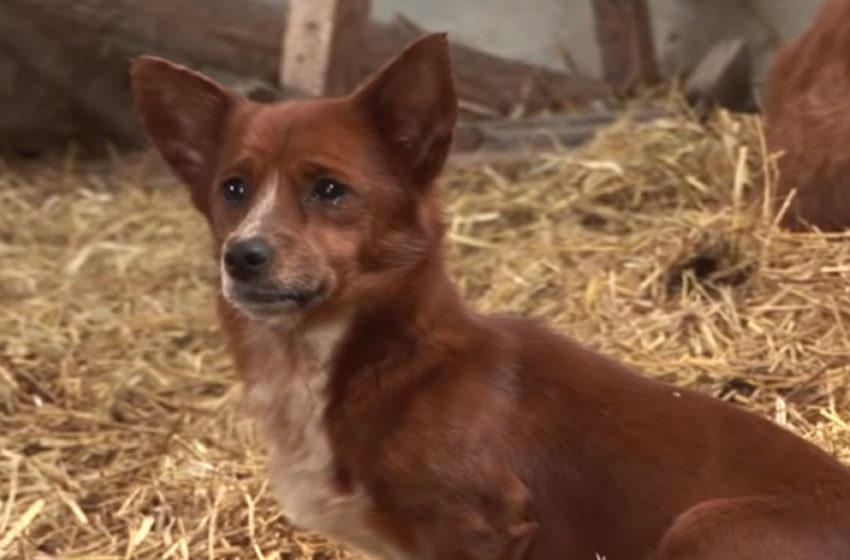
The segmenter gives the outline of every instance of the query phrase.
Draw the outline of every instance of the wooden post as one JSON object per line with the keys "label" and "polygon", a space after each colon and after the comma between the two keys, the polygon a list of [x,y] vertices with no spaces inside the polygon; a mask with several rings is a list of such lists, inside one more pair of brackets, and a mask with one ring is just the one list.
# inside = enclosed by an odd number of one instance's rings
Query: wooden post
{"label": "wooden post", "polygon": [[288,16],[282,46],[280,80],[284,88],[316,96],[345,94],[353,86],[360,74],[358,65],[362,63],[365,37],[370,11],[370,0],[289,0]]}
{"label": "wooden post", "polygon": [[604,76],[615,91],[621,92],[640,84],[648,84],[658,80],[658,73],[649,8],[646,0],[591,0],[596,22],[597,41],[599,45]]}

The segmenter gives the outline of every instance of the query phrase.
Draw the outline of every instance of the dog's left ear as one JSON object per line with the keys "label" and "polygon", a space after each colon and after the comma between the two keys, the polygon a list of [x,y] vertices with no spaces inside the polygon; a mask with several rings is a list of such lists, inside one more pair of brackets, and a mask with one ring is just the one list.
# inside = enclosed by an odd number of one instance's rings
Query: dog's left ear
{"label": "dog's left ear", "polygon": [[447,34],[437,33],[427,35],[413,43],[351,95],[357,106],[365,111],[390,149],[409,172],[412,180],[419,185],[426,185],[434,180],[440,172],[448,156],[457,119],[457,100],[451,66]]}

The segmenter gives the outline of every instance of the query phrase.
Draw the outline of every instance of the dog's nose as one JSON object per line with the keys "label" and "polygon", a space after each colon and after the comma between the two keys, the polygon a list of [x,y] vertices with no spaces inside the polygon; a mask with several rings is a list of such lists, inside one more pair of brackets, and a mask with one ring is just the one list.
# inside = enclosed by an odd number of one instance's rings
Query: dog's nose
{"label": "dog's nose", "polygon": [[271,263],[273,256],[273,248],[259,236],[246,239],[231,243],[226,250],[224,256],[224,262],[226,270],[233,278],[243,281],[248,281],[259,275]]}

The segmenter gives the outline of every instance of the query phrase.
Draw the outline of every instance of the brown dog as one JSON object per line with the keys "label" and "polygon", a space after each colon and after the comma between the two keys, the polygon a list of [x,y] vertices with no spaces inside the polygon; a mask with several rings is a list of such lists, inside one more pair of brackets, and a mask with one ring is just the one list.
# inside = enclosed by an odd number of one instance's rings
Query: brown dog
{"label": "brown dog", "polygon": [[810,28],[797,40],[784,47],[777,55],[768,73],[765,89],[765,110],[768,146],[772,152],[782,152],[778,165],[779,176],[775,204],[778,210],[792,191],[796,190],[781,225],[794,230],[808,229],[813,226],[823,231],[840,231],[850,228],[850,100],[850,0],[827,0]]}
{"label": "brown dog", "polygon": [[458,109],[445,34],[420,39],[348,97],[261,105],[243,99],[199,74],[158,58],[142,57],[132,63],[133,82],[146,129],[209,223],[221,268],[220,314],[253,410],[270,444],[270,474],[283,510],[294,524],[329,535],[378,558],[398,560],[638,559],[667,560],[847,560],[850,556],[850,472],[823,451],[766,420],[706,396],[651,380],[525,319],[479,316],[463,302],[447,276],[441,251],[443,230],[436,181],[448,154]]}

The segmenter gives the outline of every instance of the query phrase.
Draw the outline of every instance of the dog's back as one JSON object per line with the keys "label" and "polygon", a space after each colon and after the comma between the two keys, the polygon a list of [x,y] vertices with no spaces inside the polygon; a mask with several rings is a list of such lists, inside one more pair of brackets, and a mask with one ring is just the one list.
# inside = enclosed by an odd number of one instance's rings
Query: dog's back
{"label": "dog's back", "polygon": [[[702,394],[649,379],[635,371],[538,326],[517,321],[512,328],[522,342],[517,378],[522,389],[512,422],[529,438],[518,448],[523,481],[528,479],[540,532],[531,558],[555,558],[558,551],[569,551],[577,557],[648,558],[653,551],[660,558],[702,558],[675,551],[682,547],[706,546],[706,559],[735,558],[735,546],[763,546],[785,555],[789,550],[778,527],[787,527],[810,557],[841,558],[850,553],[850,477],[847,470],[824,452],[766,420]],[[832,555],[810,555],[815,551],[833,550]],[[716,551],[707,545],[717,539]]]}

